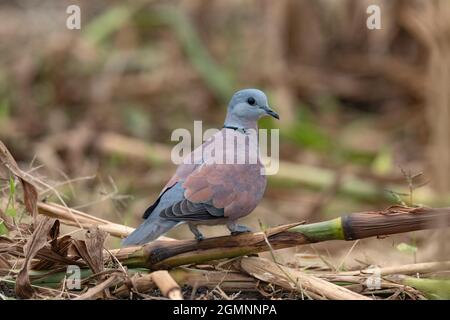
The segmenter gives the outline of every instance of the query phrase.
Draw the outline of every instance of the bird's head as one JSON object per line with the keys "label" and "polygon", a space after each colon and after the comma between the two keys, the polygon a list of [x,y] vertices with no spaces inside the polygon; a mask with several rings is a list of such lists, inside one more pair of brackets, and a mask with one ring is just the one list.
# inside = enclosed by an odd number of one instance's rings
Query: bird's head
{"label": "bird's head", "polygon": [[245,122],[256,121],[260,118],[267,115],[279,119],[279,115],[273,110],[269,107],[268,100],[264,92],[260,90],[256,89],[244,89],[236,92],[233,96],[228,106],[228,115],[235,120],[241,120]]}

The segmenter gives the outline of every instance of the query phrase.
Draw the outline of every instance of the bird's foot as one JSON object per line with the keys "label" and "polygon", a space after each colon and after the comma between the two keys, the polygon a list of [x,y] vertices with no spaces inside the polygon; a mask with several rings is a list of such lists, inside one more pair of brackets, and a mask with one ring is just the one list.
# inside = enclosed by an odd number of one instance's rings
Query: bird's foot
{"label": "bird's foot", "polygon": [[228,226],[227,227],[231,233],[231,235],[237,235],[242,233],[251,232],[252,232],[252,230],[246,226],[237,224],[235,223],[230,223],[226,225]]}
{"label": "bird's foot", "polygon": [[204,240],[204,236],[201,234],[197,235],[195,235],[195,239],[198,241],[200,241]]}
{"label": "bird's foot", "polygon": [[192,224],[188,224],[189,226],[189,228],[194,235],[196,240],[199,241],[200,241],[204,240],[204,236],[202,234],[198,229],[196,225]]}

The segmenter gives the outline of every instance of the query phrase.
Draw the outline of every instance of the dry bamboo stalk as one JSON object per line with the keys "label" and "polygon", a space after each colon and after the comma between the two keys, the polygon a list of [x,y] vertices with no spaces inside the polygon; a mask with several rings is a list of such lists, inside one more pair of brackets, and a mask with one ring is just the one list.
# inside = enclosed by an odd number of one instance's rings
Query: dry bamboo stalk
{"label": "dry bamboo stalk", "polygon": [[[169,273],[176,282],[181,285],[187,285],[191,287],[205,287],[209,289],[213,289],[219,285],[222,290],[226,292],[251,291],[256,291],[256,282],[254,278],[235,271],[212,271],[188,268],[181,267],[169,270]],[[132,278],[133,288],[138,292],[144,293],[155,287],[155,284],[152,279],[150,274],[145,274],[141,275],[137,275]],[[127,297],[129,294],[129,286],[123,285],[114,291],[114,295],[121,297]]]}
{"label": "dry bamboo stalk", "polygon": [[[395,206],[386,210],[355,213],[331,220],[309,224],[300,223],[282,226],[266,230],[267,237],[274,249],[278,249],[311,243],[332,240],[352,240],[370,237],[394,234],[412,231],[446,227],[450,225],[450,208],[411,208]],[[247,255],[269,250],[263,232],[255,233],[247,233],[234,236],[225,236],[205,239],[199,242],[195,240],[154,241],[142,246],[132,247],[120,250],[117,254],[123,264],[134,267],[145,267],[151,269],[162,269],[194,263],[202,263],[207,261],[230,258]]]}
{"label": "dry bamboo stalk", "polygon": [[80,223],[82,227],[86,227],[99,226],[100,229],[109,233],[112,235],[120,237],[124,237],[131,233],[135,229],[122,225],[113,223],[87,214],[77,210],[71,209],[70,211],[66,208],[62,206],[58,205],[54,203],[48,203],[38,202],[38,210],[40,214],[60,219],[62,223],[74,226],[80,226],[75,220],[74,215]]}
{"label": "dry bamboo stalk", "polygon": [[[53,203],[38,202],[38,211],[40,214],[59,219],[62,223],[70,226],[81,227],[88,229],[94,226],[98,226],[100,230],[107,232],[111,235],[122,238],[127,236],[134,231],[134,228],[111,222],[88,214],[78,210],[72,209],[68,210],[66,207]],[[170,238],[164,236],[159,238],[162,240],[173,240]],[[75,215],[78,222],[74,219]]]}
{"label": "dry bamboo stalk", "polygon": [[100,135],[96,142],[97,149],[104,153],[111,154],[124,154],[131,157],[142,159],[154,164],[158,164],[170,162],[170,148],[164,145],[154,143],[151,145],[139,139],[131,138],[115,133],[108,132]]}
{"label": "dry bamboo stalk", "polygon": [[335,276],[331,274],[325,275],[316,274],[316,276],[325,280],[335,283],[339,283],[339,285],[344,285],[348,289],[358,293],[363,293],[371,295],[376,294],[384,290],[393,290],[393,292],[404,292],[411,296],[415,296],[419,299],[424,299],[422,293],[408,283],[401,280],[406,276],[391,275],[393,276],[387,276],[387,279],[381,278],[377,284],[378,286],[374,288],[369,286],[374,284],[372,281],[368,282],[369,275],[361,276],[341,276],[337,275]]}
{"label": "dry bamboo stalk", "polygon": [[77,216],[80,220],[84,218],[88,221],[95,221],[101,223],[108,224],[112,223],[108,221],[88,214],[75,209],[70,209],[70,211],[64,206],[55,203],[39,202],[38,204],[41,209],[44,210],[53,212],[57,211],[68,218],[73,214]]}
{"label": "dry bamboo stalk", "polygon": [[164,270],[160,270],[151,273],[150,276],[153,281],[160,290],[162,294],[172,300],[184,300],[179,286],[171,276],[168,271]]}
{"label": "dry bamboo stalk", "polygon": [[400,284],[398,279],[390,279],[386,280],[382,278],[379,282],[379,289],[371,289],[368,285],[369,283],[367,282],[369,275],[361,276],[347,275],[341,276],[343,275],[323,274],[313,274],[317,277],[333,283],[340,283],[340,285],[353,284],[344,286],[348,289],[352,288],[351,290],[359,293],[363,292],[372,293],[377,290],[386,289],[400,289],[404,291],[413,291],[414,289],[401,283]]}
{"label": "dry bamboo stalk", "polygon": [[269,260],[255,257],[246,257],[241,259],[241,266],[244,271],[260,280],[278,285],[288,290],[295,290],[299,292],[303,290],[307,292],[310,291],[318,295],[323,296],[328,299],[339,300],[372,300],[369,298],[314,276],[295,269],[283,266]]}
{"label": "dry bamboo stalk", "polygon": [[[156,287],[156,286],[152,278],[151,274],[145,274],[141,275],[137,274],[138,275],[135,275],[131,278],[132,286],[135,291],[139,293],[144,293]],[[116,296],[122,298],[128,297],[130,293],[129,286],[128,284],[124,284],[117,289],[112,293]]]}
{"label": "dry bamboo stalk", "polygon": [[[348,275],[330,274],[312,273],[313,275],[317,277],[333,283],[337,282],[346,283],[359,284],[363,287],[367,279],[370,275],[363,276],[359,275],[360,276],[352,275]],[[380,283],[381,288],[385,288],[398,287],[398,285],[394,283],[381,280]]]}
{"label": "dry bamboo stalk", "polygon": [[[331,240],[353,240],[376,236],[443,227],[450,225],[450,208],[411,208],[396,206],[382,211],[360,212],[323,222],[308,224],[297,223],[278,227],[267,230],[266,234],[273,248],[277,249],[310,243]],[[123,248],[112,252],[123,264],[136,267],[144,267],[152,269],[161,269],[189,264],[221,259],[236,257],[269,250],[265,240],[265,235],[261,232],[243,234],[236,236],[226,236],[206,239],[200,242],[193,240],[175,240],[162,237],[158,240],[142,246]],[[48,204],[39,203],[40,212],[68,219],[69,210],[56,206],[50,206],[50,214],[41,208],[48,208]],[[91,224],[104,226],[97,219],[90,220]],[[89,220],[87,214],[83,214],[79,216],[83,222]],[[118,225],[122,228],[130,228]]]}
{"label": "dry bamboo stalk", "polygon": [[[450,270],[450,261],[443,261],[441,262],[432,262],[411,264],[395,266],[380,268],[376,270],[378,274],[383,275],[401,274],[405,275],[409,274],[426,273],[444,270]],[[360,270],[341,272],[335,275],[340,276],[349,276],[370,275],[374,273],[374,269],[366,269],[364,270]]]}
{"label": "dry bamboo stalk", "polygon": [[436,1],[424,1],[420,9],[414,6],[408,7],[402,14],[404,18],[409,20],[406,25],[423,45],[427,53],[426,69],[424,80],[426,85],[425,96],[425,114],[429,132],[428,147],[425,153],[431,173],[431,180],[438,192],[445,195],[450,191],[450,143],[448,138],[450,134],[449,120],[450,116],[450,94],[448,90],[450,83],[450,39],[441,35],[450,33],[450,25],[448,17],[450,13],[450,3],[446,0],[438,0]]}
{"label": "dry bamboo stalk", "polygon": [[108,233],[113,236],[122,238],[123,236],[124,238],[123,232],[120,228],[116,228],[114,225],[110,224],[105,224],[85,223],[83,222],[77,223],[74,221],[69,220],[59,219],[61,223],[65,225],[70,226],[81,228],[85,230],[87,230],[94,226],[97,226],[100,230]]}

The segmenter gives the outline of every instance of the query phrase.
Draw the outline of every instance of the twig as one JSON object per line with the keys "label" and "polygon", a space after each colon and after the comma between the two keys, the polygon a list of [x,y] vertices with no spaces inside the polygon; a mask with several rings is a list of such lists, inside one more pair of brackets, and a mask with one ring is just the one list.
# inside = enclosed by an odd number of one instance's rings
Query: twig
{"label": "twig", "polygon": [[355,241],[349,250],[344,257],[340,263],[337,268],[338,271],[341,270],[345,263],[345,261],[346,261],[348,257],[359,242],[359,239]]}
{"label": "twig", "polygon": [[98,294],[108,288],[114,285],[120,278],[117,274],[113,274],[113,275],[109,277],[109,278],[98,285],[89,289],[88,290],[88,291],[74,299],[75,300],[87,300],[91,299]]}

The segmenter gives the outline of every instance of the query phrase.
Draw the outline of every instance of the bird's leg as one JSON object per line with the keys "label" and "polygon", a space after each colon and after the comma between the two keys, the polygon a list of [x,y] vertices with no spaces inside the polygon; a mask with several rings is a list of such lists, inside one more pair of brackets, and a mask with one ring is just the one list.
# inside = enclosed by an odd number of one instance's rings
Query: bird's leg
{"label": "bird's leg", "polygon": [[252,232],[253,231],[249,228],[243,225],[240,225],[233,221],[226,223],[227,227],[231,233],[231,235],[236,235],[242,233],[248,232]]}
{"label": "bird's leg", "polygon": [[204,238],[204,237],[201,232],[200,232],[195,224],[189,223],[188,224],[189,228],[191,232],[195,235],[195,239],[199,241],[203,240]]}

